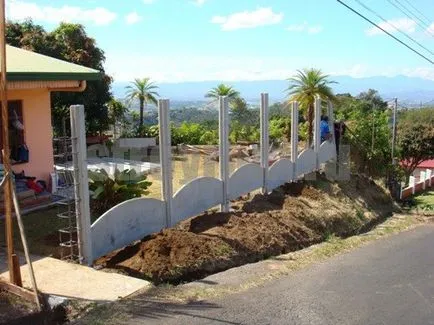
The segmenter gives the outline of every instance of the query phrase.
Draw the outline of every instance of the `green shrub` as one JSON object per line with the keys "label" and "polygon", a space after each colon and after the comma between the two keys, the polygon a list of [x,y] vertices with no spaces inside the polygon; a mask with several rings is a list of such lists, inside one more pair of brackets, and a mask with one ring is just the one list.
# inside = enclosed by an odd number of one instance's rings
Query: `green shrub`
{"label": "green shrub", "polygon": [[122,171],[116,169],[114,175],[110,175],[103,169],[95,171],[89,171],[89,188],[92,193],[92,200],[91,207],[92,213],[99,216],[111,208],[124,201],[134,198],[139,198],[150,193],[147,190],[152,183],[147,180],[147,175],[144,173],[138,173],[134,170],[130,169]]}

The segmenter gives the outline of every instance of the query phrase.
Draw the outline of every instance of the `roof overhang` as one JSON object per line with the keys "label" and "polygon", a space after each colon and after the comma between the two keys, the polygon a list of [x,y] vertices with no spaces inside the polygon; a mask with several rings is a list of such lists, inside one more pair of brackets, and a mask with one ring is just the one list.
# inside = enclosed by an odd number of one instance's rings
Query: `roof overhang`
{"label": "roof overhang", "polygon": [[32,73],[9,72],[7,75],[7,80],[10,81],[55,81],[74,80],[78,81],[85,80],[91,81],[95,80],[99,80],[102,78],[101,73],[48,73],[44,72],[38,73]]}
{"label": "roof overhang", "polygon": [[18,90],[26,90],[45,89],[51,92],[61,91],[64,92],[83,92],[86,88],[86,80],[63,80],[45,81],[41,81],[11,81],[7,82],[7,88],[9,91]]}

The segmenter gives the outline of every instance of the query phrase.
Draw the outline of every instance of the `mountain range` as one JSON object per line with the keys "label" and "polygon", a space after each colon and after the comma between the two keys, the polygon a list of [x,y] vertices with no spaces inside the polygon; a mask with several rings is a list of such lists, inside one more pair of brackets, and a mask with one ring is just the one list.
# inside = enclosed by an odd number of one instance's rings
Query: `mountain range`
{"label": "mountain range", "polygon": [[[330,79],[338,83],[331,85],[335,93],[348,93],[356,95],[363,91],[370,89],[377,89],[383,98],[389,100],[392,98],[397,97],[400,103],[408,105],[419,105],[422,103],[430,102],[434,103],[434,80],[425,79],[414,77],[400,76],[388,77],[381,76],[362,78],[355,78],[348,76],[331,76]],[[179,102],[187,102],[204,101],[204,94],[222,81],[196,81],[194,82],[166,83],[158,83],[160,97],[167,98]],[[280,101],[285,98],[288,82],[284,80],[260,80],[258,81],[245,81],[223,82],[235,87],[248,102],[254,102],[259,101],[260,92],[268,92],[272,102]],[[123,98],[125,94],[125,87],[129,82],[119,82],[115,81],[112,86],[114,96],[118,98]]]}

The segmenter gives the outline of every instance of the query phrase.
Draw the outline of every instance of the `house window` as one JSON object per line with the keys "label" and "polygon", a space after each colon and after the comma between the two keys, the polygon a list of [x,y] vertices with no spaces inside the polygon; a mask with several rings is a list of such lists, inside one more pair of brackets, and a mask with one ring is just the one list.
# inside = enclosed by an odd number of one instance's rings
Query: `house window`
{"label": "house window", "polygon": [[[10,153],[11,163],[14,164],[24,163],[29,161],[29,156],[27,147],[25,143],[23,113],[22,105],[22,101],[16,100],[14,101],[8,101],[9,119],[9,133]],[[3,149],[3,135],[1,132],[0,139],[0,145]],[[0,119],[0,127],[2,122]]]}

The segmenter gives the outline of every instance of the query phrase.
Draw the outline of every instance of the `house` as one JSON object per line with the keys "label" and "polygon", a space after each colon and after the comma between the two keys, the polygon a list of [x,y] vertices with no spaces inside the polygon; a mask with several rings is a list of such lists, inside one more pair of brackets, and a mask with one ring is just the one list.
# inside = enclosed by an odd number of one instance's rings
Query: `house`
{"label": "house", "polygon": [[[87,81],[100,79],[99,71],[10,46],[6,46],[7,58],[7,95],[9,111],[9,128],[11,151],[12,169],[17,173],[24,171],[25,175],[49,182],[50,176],[54,168],[52,141],[53,135],[51,120],[51,111],[50,92],[81,92],[85,90]],[[2,141],[0,137],[0,147],[2,147]]]}
{"label": "house", "polygon": [[414,176],[418,179],[419,179],[420,173],[421,171],[425,171],[429,169],[432,171],[432,172],[434,176],[434,159],[429,159],[431,160],[426,160],[420,163],[417,167],[413,173],[413,177]]}

